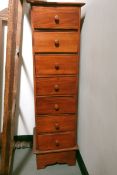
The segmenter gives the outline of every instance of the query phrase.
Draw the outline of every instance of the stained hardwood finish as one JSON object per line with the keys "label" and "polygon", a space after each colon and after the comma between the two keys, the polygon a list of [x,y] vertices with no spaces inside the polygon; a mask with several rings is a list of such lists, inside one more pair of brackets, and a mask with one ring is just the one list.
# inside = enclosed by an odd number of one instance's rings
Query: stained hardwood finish
{"label": "stained hardwood finish", "polygon": [[76,155],[75,151],[69,151],[69,154],[67,151],[64,151],[60,152],[51,153],[43,154],[37,154],[36,158],[37,162],[37,168],[40,169],[44,168],[48,165],[55,164],[55,162],[60,164],[65,163],[67,163],[69,165],[74,165],[76,161],[75,159]]}
{"label": "stained hardwood finish", "polygon": [[73,95],[73,98],[72,96],[70,97],[51,97],[53,98],[49,97],[37,97],[36,100],[36,114],[59,114],[70,113],[68,114],[73,113],[74,113],[78,112],[76,110],[76,99]]}
{"label": "stained hardwood finish", "polygon": [[33,35],[34,51],[36,53],[41,52],[45,53],[43,52],[77,52],[79,51],[77,45],[79,42],[79,36],[78,32],[53,32],[52,34],[49,32],[34,32]]}
{"label": "stained hardwood finish", "polygon": [[26,0],[31,3],[31,20],[33,36],[33,53],[34,57],[33,59],[34,67],[35,107],[35,117],[36,125],[34,135],[34,152],[36,153],[37,167],[38,169],[43,168],[48,165],[58,163],[66,163],[70,165],[74,165],[76,161],[76,149],[78,148],[76,139],[77,127],[77,109],[79,71],[79,63],[80,41],[80,9],[83,3],[66,3],[62,2],[58,3],[52,2],[41,2],[38,0]]}
{"label": "stained hardwood finish", "polygon": [[45,28],[58,29],[64,28],[65,29],[75,29],[79,28],[79,23],[78,18],[80,11],[77,7],[67,7],[69,8],[61,7],[53,7],[47,8],[49,7],[45,7],[39,6],[41,7],[36,6],[38,7],[32,7],[32,24],[33,28],[38,29],[40,28],[45,29]]}
{"label": "stained hardwood finish", "polygon": [[[3,29],[4,25],[6,25],[8,20],[8,9],[6,8],[1,11],[0,12],[0,78],[1,82],[4,82],[3,81],[3,69],[4,65],[3,67],[4,58],[2,57],[4,57],[3,50],[3,45],[4,41],[3,43],[4,37],[3,39],[4,34],[4,30]],[[0,106],[0,122],[1,124],[1,120],[2,116],[1,118],[2,112],[2,99],[1,97]],[[0,82],[0,95],[2,98],[2,92],[3,94],[2,89],[2,83],[1,84]],[[1,144],[1,140],[0,142]]]}
{"label": "stained hardwood finish", "polygon": [[[2,84],[3,80],[3,66],[4,68],[3,64],[4,60],[3,55],[3,36],[4,32],[3,29],[4,23],[6,24],[8,20],[8,10],[7,8],[1,11],[0,12],[0,81],[1,79],[0,88],[0,94],[1,98],[0,103],[0,124],[1,126],[2,118],[2,104],[3,98],[2,100],[3,88],[3,82]],[[2,146],[2,129],[0,126],[1,131],[0,136],[0,150]],[[1,157],[0,160],[0,174],[2,173],[1,162]]]}
{"label": "stained hardwood finish", "polygon": [[39,151],[50,150],[61,149],[74,147],[76,144],[76,137],[74,132],[65,132],[63,133],[59,133],[49,134],[37,135],[37,149],[41,150]]}
{"label": "stained hardwood finish", "polygon": [[34,66],[35,71],[35,75],[36,77],[40,76],[51,75],[57,74],[58,75],[62,74],[63,75],[70,75],[77,74],[78,70],[77,72],[79,61],[79,56],[77,55],[71,54],[73,55],[64,54],[66,55],[61,54],[57,55],[53,54],[54,55],[50,54],[46,54],[41,55],[35,55],[34,59],[35,67]]}
{"label": "stained hardwood finish", "polygon": [[44,133],[60,132],[71,131],[77,130],[76,129],[76,125],[77,119],[75,115],[69,115],[69,114],[67,115],[63,114],[65,115],[60,115],[48,116],[44,115],[46,116],[37,116],[36,119],[36,128],[37,134]]}
{"label": "stained hardwood finish", "polygon": [[12,174],[12,163],[14,146],[14,142],[15,124],[16,100],[18,84],[18,79],[19,71],[18,73],[19,67],[20,54],[21,40],[22,12],[22,6],[20,1],[18,0],[11,0],[9,1],[8,20],[8,25],[7,44],[6,62],[5,75],[5,84],[4,107],[3,126],[2,141],[1,160],[1,170],[0,174],[4,175],[8,175]]}
{"label": "stained hardwood finish", "polygon": [[36,79],[36,94],[40,96],[41,95],[71,95],[76,94],[76,88],[77,86],[76,81],[76,77],[68,77],[70,76],[66,77],[56,76],[54,77],[43,77],[45,78],[41,77]]}
{"label": "stained hardwood finish", "polygon": [[32,6],[36,6],[34,5],[39,6],[46,6],[44,7],[48,6],[46,7],[57,6],[66,6],[64,7],[72,6],[73,8],[73,6],[77,7],[81,7],[85,5],[85,3],[81,2],[69,2],[65,1],[67,2],[62,1],[64,2],[59,1],[61,2],[51,1],[49,2],[41,0],[27,0],[28,3],[31,3]]}
{"label": "stained hardwood finish", "polygon": [[8,20],[8,8],[6,8],[1,11],[0,12],[0,20],[7,22]]}
{"label": "stained hardwood finish", "polygon": [[[0,78],[1,82],[3,82],[3,66],[4,68],[3,63],[4,61],[3,54],[4,56],[3,51],[3,37],[4,33],[3,28],[4,24],[7,24],[8,16],[8,9],[6,9],[8,8],[4,9],[1,11],[0,12]],[[2,100],[3,102],[2,96],[3,92],[2,87],[3,83],[1,83],[0,84],[0,94],[1,98],[0,103],[0,124],[1,126],[2,114]],[[2,133],[0,133],[0,146],[1,148],[1,143]]]}

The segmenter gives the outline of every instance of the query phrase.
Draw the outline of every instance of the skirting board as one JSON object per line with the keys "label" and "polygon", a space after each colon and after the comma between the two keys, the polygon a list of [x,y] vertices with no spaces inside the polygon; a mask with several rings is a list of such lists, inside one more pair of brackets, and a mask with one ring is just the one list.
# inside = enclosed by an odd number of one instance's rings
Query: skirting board
{"label": "skirting board", "polygon": [[[30,147],[32,148],[33,140],[33,136],[31,135],[22,135],[18,136],[15,136],[14,139],[16,144],[15,145],[16,149],[18,149],[21,148],[19,149]],[[76,156],[79,167],[82,174],[83,175],[89,175],[89,174],[86,167],[82,157],[79,150],[77,150]]]}
{"label": "skirting board", "polygon": [[79,150],[77,150],[76,156],[79,167],[82,174],[83,175],[89,175],[89,174],[86,167],[82,157]]}

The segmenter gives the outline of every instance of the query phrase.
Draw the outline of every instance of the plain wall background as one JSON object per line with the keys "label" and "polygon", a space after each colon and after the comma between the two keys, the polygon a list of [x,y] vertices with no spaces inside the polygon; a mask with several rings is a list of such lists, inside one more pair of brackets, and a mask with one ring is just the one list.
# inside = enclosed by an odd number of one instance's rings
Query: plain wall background
{"label": "plain wall background", "polygon": [[85,17],[81,33],[81,53],[80,76],[79,115],[78,141],[81,154],[86,165],[88,169],[90,175],[117,175],[117,8],[117,0],[111,0],[113,1],[105,0],[90,0],[87,1]]}
{"label": "plain wall background", "polygon": [[[117,4],[116,0],[108,1],[110,0],[87,0],[86,10],[83,10],[84,21],[81,32],[81,51],[80,74],[79,106],[78,138],[79,148],[84,161],[86,165],[90,175],[117,175],[117,21],[116,23],[117,14],[116,10]],[[24,25],[23,32],[23,55],[21,73],[20,91],[19,106],[18,135],[25,135],[32,134],[34,125],[34,113],[33,90],[33,76],[32,57],[31,30],[29,20],[29,5],[26,5],[25,8]],[[0,10],[7,5],[7,0],[1,1],[0,4]]]}

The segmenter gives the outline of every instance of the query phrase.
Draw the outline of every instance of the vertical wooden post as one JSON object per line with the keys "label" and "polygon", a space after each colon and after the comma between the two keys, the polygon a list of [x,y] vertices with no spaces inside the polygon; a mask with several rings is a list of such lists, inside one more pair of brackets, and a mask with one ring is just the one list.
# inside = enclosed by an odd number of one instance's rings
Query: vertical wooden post
{"label": "vertical wooden post", "polygon": [[[2,64],[3,62],[2,54],[3,56],[2,51],[2,21],[0,18],[0,81],[2,78],[2,71],[3,69],[1,65],[4,65]],[[2,99],[0,102],[0,130],[1,128],[1,123],[2,115],[1,117],[2,113]],[[0,96],[2,96],[2,83],[0,83]],[[1,136],[2,136],[0,131],[0,148],[1,146]]]}
{"label": "vertical wooden post", "polygon": [[2,144],[1,161],[1,174],[4,175],[10,175],[11,173],[12,161],[14,146],[14,137],[15,119],[16,99],[17,93],[18,79],[19,73],[18,68],[19,70],[20,58],[21,39],[22,19],[22,8],[21,1],[19,0],[9,0],[9,4],[8,21],[8,25],[7,44],[6,60],[5,79],[5,86],[4,105],[4,111],[2,140]]}
{"label": "vertical wooden post", "polygon": [[[3,31],[3,27],[4,23],[7,23],[8,19],[8,9],[7,8],[1,11],[0,12],[0,82],[1,80],[0,87],[0,94],[1,98],[0,103],[0,126],[1,126],[2,112],[2,99],[3,89],[2,87],[3,83],[2,85],[3,80],[2,82],[3,78],[3,64],[4,60],[3,55],[3,36],[4,32]],[[0,133],[0,147],[1,145],[1,134],[3,133]],[[1,127],[0,128],[1,130]]]}

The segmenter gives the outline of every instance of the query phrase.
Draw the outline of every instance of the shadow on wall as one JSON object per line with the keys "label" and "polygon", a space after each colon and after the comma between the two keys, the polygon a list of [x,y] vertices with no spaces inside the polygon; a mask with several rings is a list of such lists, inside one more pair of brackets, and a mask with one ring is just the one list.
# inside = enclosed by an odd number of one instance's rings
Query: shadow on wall
{"label": "shadow on wall", "polygon": [[4,53],[5,45],[5,29],[6,25],[7,25],[5,21],[3,22],[2,23],[0,27],[0,39],[1,37],[0,46],[0,131],[2,131],[3,119],[3,114],[4,98],[4,89],[5,73],[5,69],[4,71],[5,67],[5,61],[6,63],[5,59],[6,60]]}
{"label": "shadow on wall", "polygon": [[[81,21],[80,26],[81,24],[80,29],[80,33],[82,30],[83,24],[85,19],[86,11],[86,6],[88,4],[84,4],[86,5],[81,8],[81,19],[80,23]],[[84,2],[85,2],[85,1],[84,0]]]}
{"label": "shadow on wall", "polygon": [[[26,133],[30,133],[28,123],[26,120],[26,113],[24,114],[22,110],[22,107],[24,110],[25,106],[21,106],[20,104],[21,96],[21,91],[22,75],[23,74],[26,74],[24,75],[23,76],[27,77],[26,78],[26,79],[28,86],[28,90],[32,93],[30,94],[34,94],[34,92],[33,83],[32,83],[30,75],[29,76],[28,64],[27,64],[25,59],[28,59],[24,57],[26,56],[24,55],[22,55],[20,64],[21,66],[20,65],[19,81],[19,85],[17,98],[17,102],[16,117],[16,129],[15,134],[19,133],[18,132],[18,126],[20,125],[19,120],[20,118],[20,122],[21,121]],[[25,1],[24,0],[23,9],[23,23],[24,21],[25,16],[26,18],[26,19],[31,29],[30,18],[30,12],[29,14],[30,8],[30,4],[29,4]],[[23,27],[22,30],[22,44],[21,44],[23,47]],[[24,87],[23,91],[26,91],[25,86],[25,81],[24,83]],[[32,45],[32,43],[28,43],[27,41],[27,47],[28,48],[29,44]],[[23,52],[23,48],[21,48],[21,53]],[[33,71],[31,70],[29,71],[32,71],[32,75],[33,73]],[[27,49],[27,53],[29,50]],[[25,97],[23,97],[24,99],[25,101]],[[27,104],[28,106],[28,102],[27,100]],[[22,26],[25,27],[25,26],[26,25]],[[23,69],[23,73],[22,72]],[[33,127],[32,128],[33,130]]]}
{"label": "shadow on wall", "polygon": [[81,19],[81,21],[80,32],[82,29],[83,25],[85,18],[85,17],[84,15]]}

